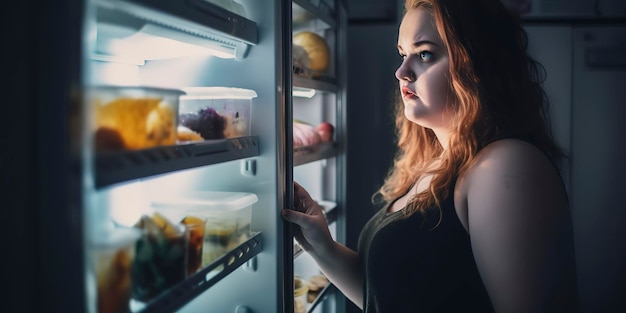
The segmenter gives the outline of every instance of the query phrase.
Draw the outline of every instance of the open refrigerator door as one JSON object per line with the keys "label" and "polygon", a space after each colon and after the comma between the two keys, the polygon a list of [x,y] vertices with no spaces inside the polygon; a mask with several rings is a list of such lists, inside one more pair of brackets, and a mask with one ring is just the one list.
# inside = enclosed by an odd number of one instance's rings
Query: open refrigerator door
{"label": "open refrigerator door", "polygon": [[[345,174],[346,120],[345,116],[346,104],[346,65],[346,48],[345,44],[346,20],[346,9],[343,1],[330,1],[292,0],[292,34],[293,110],[292,114],[293,144],[293,179],[304,187],[310,194],[324,209],[331,233],[336,240],[345,243],[345,211],[344,204],[345,184],[344,180]],[[294,313],[317,312],[332,313],[345,311],[345,299],[321,272],[310,255],[303,250],[294,238]]]}

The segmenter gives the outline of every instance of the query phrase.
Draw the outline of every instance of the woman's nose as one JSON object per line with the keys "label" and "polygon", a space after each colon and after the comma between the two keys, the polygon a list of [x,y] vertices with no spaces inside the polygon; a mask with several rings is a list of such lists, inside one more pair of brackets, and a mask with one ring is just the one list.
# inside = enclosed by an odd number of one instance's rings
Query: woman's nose
{"label": "woman's nose", "polygon": [[399,80],[414,81],[416,76],[414,72],[404,63],[407,63],[403,61],[402,63],[397,69],[395,73],[396,78]]}

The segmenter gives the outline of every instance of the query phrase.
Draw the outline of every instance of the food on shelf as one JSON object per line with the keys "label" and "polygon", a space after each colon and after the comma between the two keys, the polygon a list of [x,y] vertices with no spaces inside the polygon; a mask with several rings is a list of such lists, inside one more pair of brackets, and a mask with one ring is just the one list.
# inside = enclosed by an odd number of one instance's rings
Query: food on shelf
{"label": "food on shelf", "polygon": [[130,285],[131,287],[130,276],[131,256],[127,250],[118,250],[107,256],[101,254],[99,260],[97,260],[98,300],[97,299],[98,312],[107,313],[123,313],[128,312],[129,308],[130,294]]}
{"label": "food on shelf", "polygon": [[194,216],[187,216],[182,219],[181,223],[186,226],[189,233],[189,238],[187,260],[187,273],[189,277],[200,269],[202,265],[202,260],[205,231],[205,220]]}
{"label": "food on shelf", "polygon": [[314,32],[306,31],[302,31],[293,35],[292,41],[294,46],[301,47],[306,51],[309,62],[309,69],[313,71],[313,77],[320,75],[318,74],[328,70],[330,61],[330,49],[324,38]]}
{"label": "food on shelf", "polygon": [[[96,108],[96,148],[116,148],[120,146],[125,149],[139,149],[163,145],[175,144],[175,114],[167,103],[162,103],[161,98],[120,98],[108,103],[97,103]],[[111,136],[103,137],[99,131],[102,129]],[[111,138],[114,138],[116,145],[111,145]],[[98,142],[103,139],[106,141]]]}
{"label": "food on shelf", "polygon": [[312,76],[310,68],[310,60],[308,56],[307,52],[302,46],[293,45],[292,52],[292,63],[293,73],[299,76],[310,78]]}
{"label": "food on shelf", "polygon": [[257,194],[241,192],[213,191],[192,191],[175,194],[157,196],[151,202],[151,207],[155,212],[159,212],[173,220],[182,220],[182,224],[195,223],[202,223],[204,227],[201,267],[206,267],[212,264],[213,262],[249,239],[251,235],[251,211],[253,204],[258,201]]}
{"label": "food on shelf", "polygon": [[202,258],[202,265],[207,266],[217,259],[225,254],[234,248],[240,243],[237,234],[237,224],[221,220],[214,220],[210,219],[206,221],[204,244]]}
{"label": "food on shelf", "polygon": [[179,96],[184,93],[179,90],[139,87],[101,86],[89,89],[90,97],[94,110],[94,144],[96,151],[127,150],[134,150],[176,144],[176,138],[177,115]]}
{"label": "food on shelf", "polygon": [[200,134],[184,126],[180,125],[179,125],[177,129],[177,138],[179,142],[195,141],[199,141],[204,140]]}
{"label": "food on shelf", "polygon": [[308,293],[309,287],[308,282],[300,277],[295,275],[294,280],[294,313],[306,313],[307,291]]}
{"label": "food on shelf", "polygon": [[249,136],[251,131],[251,100],[258,96],[254,90],[241,88],[212,86],[214,87],[184,87],[185,95],[180,97],[179,122],[178,132],[183,132],[178,135],[179,142],[187,141],[232,138]]}
{"label": "food on shelf", "polygon": [[293,125],[293,143],[294,147],[312,145],[317,144],[323,142],[329,142],[333,140],[334,127],[331,123],[327,122],[322,122],[315,127],[305,122],[298,120],[294,120]]}
{"label": "food on shelf", "polygon": [[107,127],[99,127],[95,133],[95,145],[96,151],[107,151],[122,150],[126,149],[124,141],[120,132],[115,129]]}
{"label": "food on shelf", "polygon": [[139,232],[133,229],[117,229],[101,234],[97,235],[93,247],[93,256],[97,286],[97,307],[99,313],[125,313],[129,312],[129,304],[131,297],[131,266],[135,253],[135,242],[139,236]]}
{"label": "food on shelf", "polygon": [[224,131],[226,127],[226,119],[218,113],[214,108],[209,107],[207,108],[201,109],[196,113],[188,113],[180,115],[180,124],[198,134],[204,139],[220,139],[224,138]]}
{"label": "food on shelf", "polygon": [[307,296],[307,300],[310,304],[311,303],[315,300],[321,291],[322,290],[329,284],[329,281],[327,277],[322,274],[318,274],[313,276],[309,278],[308,283],[309,288],[308,291]]}
{"label": "food on shelf", "polygon": [[294,147],[303,146],[313,145],[322,142],[322,138],[316,129],[311,125],[307,123],[297,120],[293,120],[293,143]]}
{"label": "food on shelf", "polygon": [[151,216],[144,215],[135,226],[142,230],[142,235],[137,242],[135,250],[136,255],[131,268],[132,290],[132,298],[137,301],[147,303],[169,288],[182,281],[186,278],[187,270],[187,251],[189,234],[184,226],[174,224],[159,213],[155,213]]}
{"label": "food on shelf", "polygon": [[334,128],[334,127],[331,123],[327,122],[321,122],[321,123],[317,125],[316,130],[319,134],[322,142],[328,142],[333,140]]}

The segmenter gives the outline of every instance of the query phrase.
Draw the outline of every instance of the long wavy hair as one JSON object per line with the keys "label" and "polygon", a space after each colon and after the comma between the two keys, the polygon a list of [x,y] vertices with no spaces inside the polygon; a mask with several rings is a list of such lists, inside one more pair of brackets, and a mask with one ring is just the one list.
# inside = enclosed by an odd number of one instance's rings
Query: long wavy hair
{"label": "long wavy hair", "polygon": [[432,175],[430,187],[412,197],[405,208],[405,214],[410,215],[416,212],[425,212],[428,208],[439,207],[442,201],[448,196],[457,177],[467,171],[474,161],[479,149],[498,138],[522,136],[539,148],[558,166],[565,155],[553,139],[549,121],[549,100],[541,85],[545,77],[545,69],[527,54],[528,37],[519,23],[519,19],[498,0],[405,0],[405,12],[417,8],[425,8],[433,16],[436,28],[447,50],[449,61],[449,81],[455,108],[455,113],[451,120],[451,133],[447,150],[443,149],[432,130],[413,123],[405,117],[402,100],[397,90],[395,113],[397,149],[393,164],[383,185],[372,197],[373,202],[389,203],[404,195],[423,177]]}

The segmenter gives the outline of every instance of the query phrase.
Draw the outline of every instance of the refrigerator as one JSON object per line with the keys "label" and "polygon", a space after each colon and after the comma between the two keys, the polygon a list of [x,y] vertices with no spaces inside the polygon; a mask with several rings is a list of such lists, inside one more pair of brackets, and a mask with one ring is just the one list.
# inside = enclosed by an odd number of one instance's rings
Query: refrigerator
{"label": "refrigerator", "polygon": [[[137,229],[144,216],[152,214],[154,200],[167,195],[177,195],[189,192],[240,193],[255,195],[249,211],[249,233],[208,264],[167,286],[148,301],[128,303],[128,312],[295,312],[294,278],[308,279],[321,274],[310,257],[293,241],[293,226],[283,221],[279,212],[293,203],[293,181],[300,182],[323,207],[333,235],[338,241],[345,242],[346,94],[346,2],[339,0],[243,0],[229,1],[207,0],[67,0],[50,3],[20,3],[3,13],[5,39],[10,42],[6,65],[7,123],[3,127],[3,191],[8,209],[3,211],[6,235],[16,238],[8,246],[12,256],[2,270],[11,288],[4,301],[6,312],[102,312],[94,254],[103,233],[116,229]],[[183,99],[207,88],[246,90],[251,96],[243,100],[245,112],[223,120],[247,123],[240,134],[180,140]],[[159,115],[138,116],[140,108],[120,106],[116,110],[117,133],[101,132],[103,98],[122,99],[129,95],[143,100],[165,94],[170,104],[168,120]],[[305,301],[305,312],[342,312],[346,302],[332,284],[326,284]],[[333,126],[331,138],[304,143],[294,141],[294,122],[312,129],[325,122]],[[322,39],[327,52],[321,69],[310,69],[320,60],[313,56],[307,41],[294,46],[295,34],[306,32]],[[139,147],[130,145],[124,134],[132,128],[147,132]],[[155,119],[170,128],[150,128]]]}

